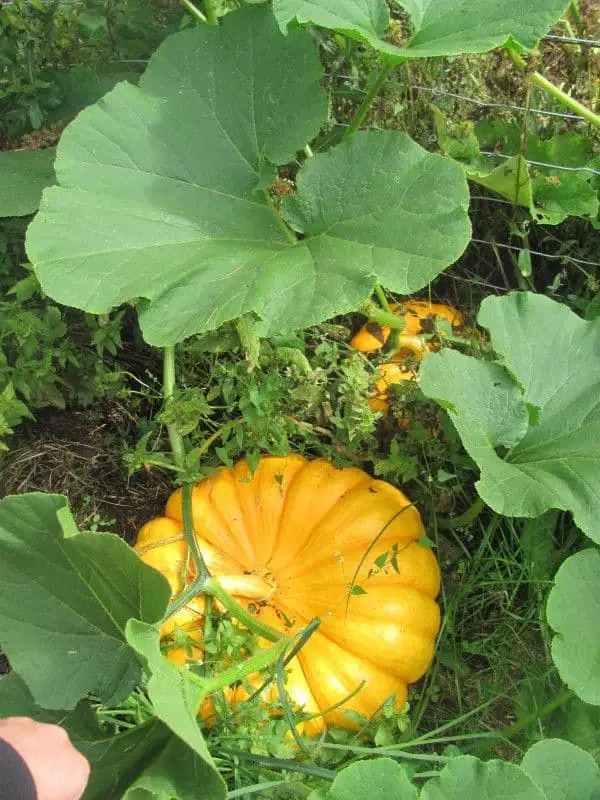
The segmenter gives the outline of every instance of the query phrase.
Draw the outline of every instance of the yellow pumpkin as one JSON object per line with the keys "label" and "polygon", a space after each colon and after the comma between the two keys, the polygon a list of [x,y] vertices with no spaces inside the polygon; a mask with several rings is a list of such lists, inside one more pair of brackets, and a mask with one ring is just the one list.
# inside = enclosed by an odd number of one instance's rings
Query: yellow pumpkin
{"label": "yellow pumpkin", "polygon": [[[369,405],[373,411],[386,413],[389,409],[389,391],[391,386],[400,384],[404,381],[410,381],[416,379],[416,373],[401,363],[387,362],[379,366],[378,371],[378,377],[375,383],[374,388],[369,398]],[[409,423],[409,419],[404,417],[401,424],[406,427]]]}
{"label": "yellow pumpkin", "polygon": [[[407,685],[420,679],[431,663],[441,615],[435,601],[441,576],[433,551],[417,542],[425,534],[419,513],[400,490],[355,468],[338,469],[325,460],[310,461],[298,455],[261,458],[253,475],[245,460],[195,485],[191,502],[196,536],[209,569],[222,586],[261,621],[286,634],[300,630],[317,615],[322,623],[288,667],[286,689],[292,700],[310,714],[326,711],[365,684],[343,707],[369,717],[392,695],[399,708],[406,702]],[[152,520],[140,530],[135,547],[143,560],[165,574],[175,595],[194,578],[182,532],[182,493],[179,489],[169,497],[164,517]],[[176,626],[190,631],[197,644],[193,656],[202,657],[202,619],[205,599],[197,597],[164,624],[161,634],[168,638]],[[312,721],[304,730],[308,735],[319,732],[325,723],[351,728],[356,726],[339,708]],[[187,659],[183,647],[170,650],[168,657],[181,665]],[[387,552],[395,561],[378,568],[374,560]],[[231,703],[244,698],[246,693],[231,689],[227,695]],[[365,593],[351,593],[352,586],[360,586]]]}
{"label": "yellow pumpkin", "polygon": [[[427,349],[431,350],[435,347],[422,338],[423,334],[433,332],[432,322],[438,317],[444,318],[455,328],[459,328],[463,325],[464,317],[457,309],[450,305],[430,302],[426,300],[406,300],[402,304],[394,303],[390,304],[390,309],[403,318],[405,325],[399,335],[399,350],[396,358],[402,358],[401,351],[408,351],[420,359]],[[389,326],[371,321],[361,327],[350,342],[351,347],[361,352],[376,352],[383,348],[390,336],[392,330]]]}
{"label": "yellow pumpkin", "polygon": [[[405,325],[398,337],[398,349],[390,356],[390,360],[379,367],[374,389],[369,401],[372,410],[386,413],[389,409],[389,388],[406,380],[416,379],[416,373],[406,362],[411,357],[413,362],[419,362],[427,352],[437,349],[437,344],[424,338],[424,334],[433,332],[433,324],[436,317],[443,317],[456,329],[460,329],[464,321],[462,314],[453,306],[421,300],[408,300],[400,304],[390,304],[391,310],[403,317]],[[389,326],[370,321],[362,326],[350,342],[351,347],[361,352],[371,353],[382,349],[390,337],[391,330]]]}

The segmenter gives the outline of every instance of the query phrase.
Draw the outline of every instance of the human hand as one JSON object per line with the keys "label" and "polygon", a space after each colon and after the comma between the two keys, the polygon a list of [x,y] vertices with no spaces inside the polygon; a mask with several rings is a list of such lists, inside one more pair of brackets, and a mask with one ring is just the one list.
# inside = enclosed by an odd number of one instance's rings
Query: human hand
{"label": "human hand", "polygon": [[86,787],[90,771],[89,763],[84,756],[79,753],[71,743],[68,735],[64,729],[56,725],[37,722],[27,717],[11,717],[0,720],[0,737],[14,748],[26,764],[32,776],[38,795],[38,800],[79,800]]}

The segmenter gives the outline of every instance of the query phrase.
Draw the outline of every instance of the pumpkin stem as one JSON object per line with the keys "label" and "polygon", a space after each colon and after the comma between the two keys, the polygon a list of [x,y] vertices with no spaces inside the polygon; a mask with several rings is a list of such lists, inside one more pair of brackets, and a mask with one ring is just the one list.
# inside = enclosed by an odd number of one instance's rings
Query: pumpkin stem
{"label": "pumpkin stem", "polygon": [[359,311],[371,320],[380,324],[384,324],[393,329],[401,330],[406,326],[403,318],[385,310],[369,298],[360,305]]}
{"label": "pumpkin stem", "polygon": [[271,627],[261,622],[240,605],[223,587],[220,583],[213,578],[210,578],[204,582],[202,591],[206,594],[211,595],[223,605],[228,612],[250,630],[272,642],[276,642],[282,639],[282,634]]}

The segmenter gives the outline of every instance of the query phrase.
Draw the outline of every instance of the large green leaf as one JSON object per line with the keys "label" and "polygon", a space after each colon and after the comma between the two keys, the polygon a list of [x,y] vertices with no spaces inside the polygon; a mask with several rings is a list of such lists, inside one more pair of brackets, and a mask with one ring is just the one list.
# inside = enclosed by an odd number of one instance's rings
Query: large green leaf
{"label": "large green leaf", "polygon": [[532,746],[525,755],[522,764],[524,770],[545,793],[547,800],[597,800],[600,795],[600,768],[592,756],[571,743],[557,739],[547,739],[539,742]]}
{"label": "large green leaf", "polygon": [[196,752],[177,737],[172,735],[167,746],[161,752],[148,766],[142,775],[135,780],[123,796],[123,800],[139,800],[147,796],[167,800],[222,800],[226,797],[226,787],[212,763],[208,765]]}
{"label": "large green leaf", "polygon": [[571,511],[578,526],[594,540],[600,542],[600,380],[600,320],[585,322],[567,308],[541,295],[515,293],[499,298],[487,298],[480,308],[479,323],[489,330],[493,347],[502,363],[483,363],[459,353],[447,350],[427,358],[422,366],[420,384],[425,394],[447,408],[467,450],[480,467],[481,475],[477,487],[479,494],[497,512],[510,516],[536,516],[553,507]]}
{"label": "large green leaf", "polygon": [[[313,157],[297,177],[297,194],[284,203],[284,215],[293,227],[309,237],[304,244],[318,273],[323,275],[322,285],[313,302],[321,303],[320,295],[324,293],[330,297],[336,291],[348,295],[347,308],[355,307],[372,285],[373,276],[396,292],[411,293],[424,286],[462,253],[470,238],[471,229],[466,213],[468,206],[468,189],[451,160],[428,153],[404,135],[384,131],[357,134],[346,144]],[[319,316],[326,317],[324,303]]]}
{"label": "large green leaf", "polygon": [[513,42],[526,49],[532,49],[558,20],[570,3],[562,0],[506,0],[396,0],[397,4],[408,11],[415,29],[414,33],[403,53],[412,57],[453,55],[463,53],[480,53]]}
{"label": "large green leaf", "polygon": [[43,189],[55,182],[55,178],[53,166],[55,157],[54,147],[35,151],[0,151],[0,217],[21,216],[33,213],[38,209]]}
{"label": "large green leaf", "polygon": [[496,120],[485,120],[474,125],[470,122],[453,124],[435,107],[433,113],[439,145],[443,152],[461,163],[469,179],[528,209],[535,221],[541,224],[557,225],[569,216],[581,216],[593,220],[597,218],[600,205],[593,178],[594,159],[592,140],[577,133],[559,133],[549,139],[541,140],[535,133],[523,137],[520,125]]}
{"label": "large green leaf", "polygon": [[[416,788],[412,785],[404,768],[396,762],[388,758],[379,758],[373,760],[358,762],[345,768],[337,775],[323,800],[417,800],[418,795]],[[315,792],[315,800],[320,796]]]}
{"label": "large green leaf", "polygon": [[600,707],[585,703],[578,698],[574,698],[572,702],[566,707],[566,734],[570,742],[591,753],[596,760],[600,760]]}
{"label": "large green leaf", "polygon": [[[488,170],[500,169],[521,155],[532,164],[520,170],[519,183],[523,186],[527,181],[531,197],[528,206],[533,218],[541,224],[558,224],[569,216],[580,216],[592,219],[597,217],[599,209],[598,191],[592,185],[593,175],[591,171],[593,155],[593,143],[588,137],[572,132],[560,133],[548,139],[541,139],[535,134],[529,134],[523,139],[520,125],[495,120],[479,122],[474,128],[483,151],[494,152],[495,156],[482,156],[477,160],[480,165],[487,161]],[[502,191],[502,187],[488,186],[513,201],[513,197]],[[525,194],[519,201],[523,205],[527,205],[527,198]],[[478,177],[475,173],[472,178],[477,181]],[[482,180],[478,180],[483,185],[487,184]],[[502,156],[511,156],[507,160]]]}
{"label": "large green leaf", "polygon": [[73,533],[74,525],[64,497],[38,494],[4,498],[0,503],[0,644],[14,668],[26,682],[36,703],[49,709],[70,709],[85,695],[93,692],[105,703],[117,702],[129,693],[140,676],[139,660],[125,641],[125,623],[133,617],[152,622],[162,619],[170,594],[168,583],[160,574],[143,564],[134,551],[115,535],[106,533]]}
{"label": "large green leaf", "polygon": [[283,38],[267,8],[255,8],[229,14],[220,28],[200,27],[173,36],[158,50],[138,88],[123,84],[80,115],[64,133],[56,158],[60,186],[48,190],[28,236],[28,252],[45,291],[59,301],[101,314],[119,303],[141,297],[140,320],[147,342],[166,345],[252,311],[263,319],[263,331],[282,331],[317,323],[335,314],[355,309],[369,294],[377,278],[395,291],[410,292],[422,287],[460,255],[469,240],[468,189],[461,169],[451,161],[428,153],[401,134],[386,131],[363,134],[328,153],[315,156],[299,173],[297,196],[284,205],[288,222],[309,237],[294,244],[286,235],[286,226],[261,191],[275,176],[274,164],[285,163],[318,129],[326,114],[325,96],[319,86],[321,69],[309,35],[301,30]]}
{"label": "large green leaf", "polygon": [[[174,745],[169,758],[163,759],[163,765],[147,774],[135,787],[159,792],[169,777],[191,771],[192,777],[189,782],[182,782],[180,789],[181,800],[195,800],[198,785],[203,787],[202,800],[223,800],[226,794],[226,787],[215,766],[199,726],[197,717],[203,690],[186,672],[167,660],[161,653],[159,631],[153,626],[132,618],[127,625],[127,641],[142,657],[147,665],[150,676],[147,684],[148,694],[158,717],[174,732],[181,742],[181,747]],[[185,769],[179,770],[180,765],[185,765]]]}
{"label": "large green leaf", "polygon": [[494,760],[485,763],[472,756],[461,756],[451,760],[444,768],[438,777],[427,782],[421,791],[420,800],[463,800],[467,798],[475,800],[503,800],[508,797],[512,800],[545,800],[545,794],[523,770],[517,765]]}
{"label": "large green leaf", "polygon": [[600,551],[589,549],[568,558],[558,570],[553,588],[550,593],[547,606],[547,619],[555,634],[552,645],[552,657],[564,682],[575,691],[580,698],[587,703],[600,706]]}
{"label": "large green leaf", "polygon": [[384,0],[274,0],[273,10],[282,31],[286,31],[290,23],[294,20],[300,24],[313,24],[330,29],[340,31],[353,38],[366,43],[379,50],[393,54],[400,49],[384,39],[390,24],[389,8]]}
{"label": "large green leaf", "polygon": [[531,49],[559,18],[569,4],[563,0],[488,0],[395,0],[397,4],[410,14],[413,31],[406,47],[398,47],[382,36],[389,25],[389,13],[385,0],[278,0],[274,0],[274,13],[284,31],[293,20],[301,24],[309,23],[340,31],[373,47],[396,60],[413,58],[485,52],[508,43],[516,43],[522,48]]}
{"label": "large green leaf", "polygon": [[114,64],[108,63],[96,69],[83,66],[77,66],[67,70],[56,69],[44,74],[44,78],[57,85],[62,95],[62,100],[56,107],[46,111],[48,121],[67,121],[71,119],[86,106],[98,101],[101,97],[113,88],[117,82],[126,80],[131,83],[137,83],[139,73],[123,70],[118,63]]}
{"label": "large green leaf", "polygon": [[0,677],[0,718],[19,716],[29,717],[38,721],[63,726],[73,739],[93,739],[101,733],[95,716],[88,702],[81,700],[73,710],[52,710],[44,709],[36,704],[25,682],[16,672],[13,671]]}
{"label": "large green leaf", "polygon": [[[36,705],[25,683],[14,672],[0,679],[0,716],[27,716],[38,721],[61,725],[67,730],[74,745],[91,763],[91,775],[82,800],[117,800],[135,798],[142,787],[148,787],[150,797],[170,798],[176,797],[180,800],[198,800],[203,768],[198,769],[198,755],[171,732],[163,722],[154,718],[117,735],[110,735],[102,730],[90,705],[85,701],[80,702],[74,711],[66,712],[45,710]],[[221,796],[207,794],[206,800]]]}

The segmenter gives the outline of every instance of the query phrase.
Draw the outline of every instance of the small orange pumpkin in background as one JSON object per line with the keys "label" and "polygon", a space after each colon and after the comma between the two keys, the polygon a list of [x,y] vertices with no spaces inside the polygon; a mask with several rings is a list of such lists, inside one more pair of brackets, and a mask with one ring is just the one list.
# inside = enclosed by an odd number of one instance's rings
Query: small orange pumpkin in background
{"label": "small orange pumpkin in background", "polygon": [[[433,332],[436,318],[441,317],[451,324],[456,333],[460,333],[465,319],[459,310],[450,305],[430,302],[426,300],[408,300],[400,304],[396,303],[390,304],[390,309],[399,316],[403,317],[406,326],[397,335],[397,348],[388,361],[379,367],[374,389],[369,401],[372,410],[386,413],[389,409],[389,390],[391,386],[399,384],[403,381],[416,379],[416,373],[407,362],[411,358],[413,366],[421,360],[426,353],[437,350],[437,344],[423,337]],[[392,330],[389,326],[371,321],[362,326],[349,343],[353,349],[366,353],[372,353],[381,350],[388,341]]]}
{"label": "small orange pumpkin in background", "polygon": [[[370,718],[391,695],[399,708],[406,703],[407,686],[421,678],[431,661],[441,616],[436,601],[441,576],[433,551],[419,543],[424,531],[419,513],[400,490],[354,467],[339,469],[324,460],[310,461],[299,455],[284,457],[262,457],[253,474],[245,460],[200,482],[193,488],[192,507],[195,535],[210,571],[223,587],[260,620],[287,635],[303,628],[317,615],[321,624],[287,667],[286,689],[292,701],[310,714],[322,712],[341,702],[364,684],[343,706],[311,721],[303,730],[310,735],[321,731],[326,723],[349,728],[359,727],[342,711],[346,708]],[[135,547],[143,561],[163,572],[175,595],[194,579],[194,570],[186,560],[187,547],[182,532],[182,493],[179,489],[170,496],[164,516],[150,521],[140,530]],[[160,634],[168,638],[177,626],[189,631],[197,644],[193,657],[202,658],[204,597],[197,597],[164,624]],[[168,657],[180,665],[186,661],[184,647],[170,650]],[[374,560],[384,553],[394,554],[393,562],[377,568]],[[232,688],[226,696],[231,703],[245,697]],[[351,593],[352,586],[360,586],[365,593]],[[271,687],[269,697],[276,697],[276,688]]]}

